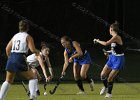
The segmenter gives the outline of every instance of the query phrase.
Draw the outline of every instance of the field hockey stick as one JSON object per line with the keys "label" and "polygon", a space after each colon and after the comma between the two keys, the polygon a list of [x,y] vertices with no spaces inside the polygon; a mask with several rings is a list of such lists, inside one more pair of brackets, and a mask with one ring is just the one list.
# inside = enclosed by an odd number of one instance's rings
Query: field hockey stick
{"label": "field hockey stick", "polygon": [[46,91],[47,82],[42,86],[44,87],[44,91]]}
{"label": "field hockey stick", "polygon": [[109,53],[104,49],[101,50],[105,53]]}
{"label": "field hockey stick", "polygon": [[46,89],[46,87],[48,84],[46,81],[44,85],[43,84],[44,92],[44,96],[48,95],[47,94]]}
{"label": "field hockey stick", "polygon": [[49,91],[50,94],[54,94],[59,85],[61,81],[64,77],[64,75],[62,75],[58,80],[54,88],[54,89]]}
{"label": "field hockey stick", "polygon": [[27,89],[25,84],[24,81],[20,81],[22,82],[22,85],[28,96],[30,95],[28,89]]}
{"label": "field hockey stick", "polygon": [[107,57],[107,60],[110,54],[109,52],[104,49],[102,49],[102,50]]}

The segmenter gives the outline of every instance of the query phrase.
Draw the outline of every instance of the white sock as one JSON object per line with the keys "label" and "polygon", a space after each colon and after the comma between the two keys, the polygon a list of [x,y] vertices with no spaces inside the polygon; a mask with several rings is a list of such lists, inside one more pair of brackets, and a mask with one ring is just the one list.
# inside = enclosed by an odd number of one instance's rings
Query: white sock
{"label": "white sock", "polygon": [[10,87],[10,82],[9,84],[6,80],[5,83],[4,81],[1,87],[0,94],[0,100],[4,100],[4,96],[7,94],[8,90]]}
{"label": "white sock", "polygon": [[[37,83],[36,90],[36,91],[39,90],[38,85]],[[38,80],[37,78],[37,82],[38,84]]]}
{"label": "white sock", "polygon": [[30,99],[34,99],[36,96],[36,89],[38,80],[36,79],[33,79],[29,80],[29,85],[30,95]]}

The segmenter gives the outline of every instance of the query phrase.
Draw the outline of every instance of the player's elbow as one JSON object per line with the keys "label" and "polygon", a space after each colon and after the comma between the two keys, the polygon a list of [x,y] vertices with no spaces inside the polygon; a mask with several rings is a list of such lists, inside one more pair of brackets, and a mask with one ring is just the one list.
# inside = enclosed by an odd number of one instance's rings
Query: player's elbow
{"label": "player's elbow", "polygon": [[104,46],[108,46],[110,44],[106,42],[103,43]]}

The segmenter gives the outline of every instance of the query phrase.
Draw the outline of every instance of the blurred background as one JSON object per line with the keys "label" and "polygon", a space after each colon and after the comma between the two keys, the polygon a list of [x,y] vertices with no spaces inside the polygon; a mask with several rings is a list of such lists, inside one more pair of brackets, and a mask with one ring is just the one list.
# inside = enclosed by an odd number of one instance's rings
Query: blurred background
{"label": "blurred background", "polygon": [[[68,35],[70,37],[74,40],[78,41],[87,48],[91,55],[94,64],[90,67],[89,74],[96,81],[100,81],[100,73],[102,68],[106,62],[106,58],[102,52],[102,48],[109,49],[109,46],[105,47],[98,44],[93,44],[93,39],[98,38],[102,40],[107,40],[110,38],[108,25],[101,20],[97,20],[100,18],[111,24],[116,20],[120,23],[120,29],[126,33],[124,34],[122,33],[124,40],[126,50],[125,51],[126,59],[126,63],[124,68],[121,72],[117,80],[119,82],[140,82],[140,62],[139,64],[140,58],[140,35],[139,30],[140,22],[139,20],[140,16],[139,12],[140,6],[139,0],[0,0],[0,77],[1,82],[5,79],[5,69],[7,58],[5,52],[5,48],[7,44],[14,34],[18,32],[18,23],[21,18],[25,18],[32,22],[32,26],[31,24],[29,33],[34,39],[36,45],[39,50],[40,48],[40,43],[43,41],[50,45],[51,52],[50,53],[50,59],[52,66],[54,70],[54,76],[55,74],[54,81],[60,76],[64,61],[63,57],[63,53],[64,49],[61,45],[56,39],[56,36],[60,37],[64,35]],[[71,63],[68,69],[65,80],[69,81],[73,81],[72,65]],[[92,16],[86,13],[84,13],[72,5],[72,4],[76,4],[87,9],[89,11],[96,16]],[[40,27],[48,31],[44,32]],[[19,81],[17,77],[15,81]]]}

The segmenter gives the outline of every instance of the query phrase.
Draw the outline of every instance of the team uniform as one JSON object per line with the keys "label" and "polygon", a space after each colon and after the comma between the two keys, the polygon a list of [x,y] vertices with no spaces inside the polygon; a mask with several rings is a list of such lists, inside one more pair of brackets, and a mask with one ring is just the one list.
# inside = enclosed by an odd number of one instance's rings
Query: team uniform
{"label": "team uniform", "polygon": [[[78,63],[79,65],[88,64],[92,64],[92,61],[90,55],[87,50],[83,49],[82,50],[82,51],[84,54],[82,57],[74,58],[74,63]],[[76,54],[76,50],[73,46],[73,43],[71,41],[72,51],[71,51],[67,48],[65,49],[67,53],[69,58],[73,55]]]}
{"label": "team uniform", "polygon": [[[92,64],[92,61],[90,55],[87,50],[83,48],[80,46],[81,50],[82,48],[83,56],[75,58],[74,57],[74,61],[72,62],[79,64],[81,68],[84,64],[90,64],[88,65]],[[69,58],[73,55],[77,53],[77,52],[73,45],[73,44],[72,40],[70,43],[72,47],[71,51],[67,48],[65,48],[66,53],[67,51],[68,57]],[[79,94],[85,94],[83,86],[81,79],[80,79],[76,80],[76,81],[78,88],[79,86],[80,92],[76,93]],[[90,85],[91,91],[93,91],[94,81],[87,76],[84,80],[88,82]]]}
{"label": "team uniform", "polygon": [[[30,67],[35,68],[39,66],[39,63],[37,59],[36,58],[35,54],[32,54],[27,57],[27,62]],[[40,51],[40,55],[43,57],[42,53]]]}
{"label": "team uniform", "polygon": [[112,53],[110,55],[108,60],[106,64],[112,69],[115,70],[119,70],[123,68],[124,66],[125,61],[124,56],[124,52],[123,45],[120,45],[116,43],[111,43],[111,45]]}
{"label": "team uniform", "polygon": [[20,32],[16,34],[15,34],[12,40],[12,48],[10,56],[7,62],[6,69],[8,71],[14,72],[18,72],[27,71],[28,69],[28,67],[26,61],[26,56],[24,56],[28,53],[28,49],[29,49],[27,45],[26,39],[28,35],[26,32]]}
{"label": "team uniform", "polygon": [[[29,66],[32,70],[34,73],[35,71],[36,77],[37,78],[41,78],[41,77],[36,68],[39,66],[39,62],[36,58],[36,55],[34,54],[32,54],[27,57],[27,62]],[[38,86],[36,88],[36,94],[39,95],[40,95],[40,92]],[[40,55],[43,57],[42,53],[40,51]],[[30,95],[30,91],[28,91],[28,95]]]}

